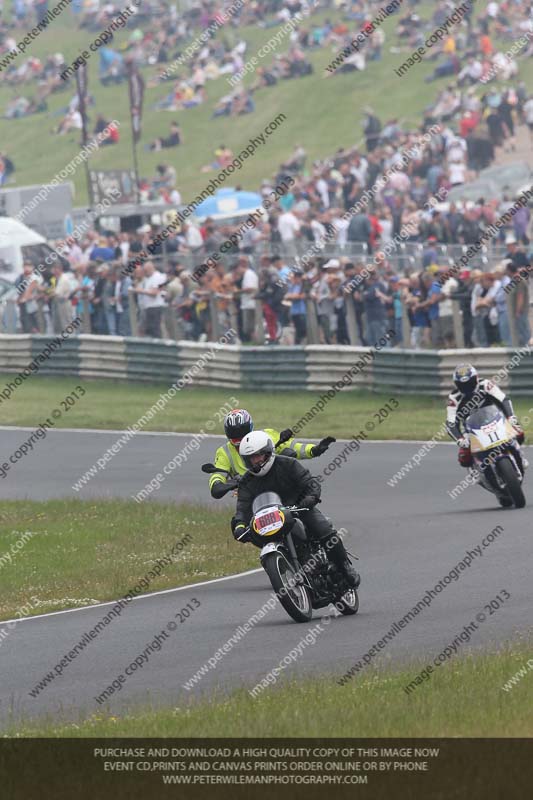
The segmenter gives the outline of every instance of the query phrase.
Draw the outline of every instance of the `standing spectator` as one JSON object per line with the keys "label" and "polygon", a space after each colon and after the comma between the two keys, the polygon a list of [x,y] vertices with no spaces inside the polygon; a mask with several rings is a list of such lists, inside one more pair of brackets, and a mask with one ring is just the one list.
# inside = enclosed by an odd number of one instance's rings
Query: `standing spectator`
{"label": "standing spectator", "polygon": [[389,278],[390,295],[392,299],[392,313],[394,336],[394,344],[401,347],[403,343],[403,306],[402,287],[401,282],[398,276],[394,275]]}
{"label": "standing spectator", "polygon": [[60,333],[72,320],[72,306],[70,300],[72,294],[75,288],[71,280],[71,275],[64,272],[62,265],[56,263],[52,269],[53,280],[52,278],[53,302],[52,306],[54,333]]}
{"label": "standing spectator", "polygon": [[103,304],[108,334],[113,336],[117,334],[116,299],[115,295],[117,283],[117,273],[115,267],[110,266],[108,270],[106,283],[103,294]]}
{"label": "standing spectator", "polygon": [[24,333],[39,333],[38,314],[37,316],[38,307],[37,300],[40,294],[40,288],[42,284],[42,279],[36,271],[35,274],[32,262],[25,262],[23,266],[23,273],[19,275],[15,282],[16,287],[23,285],[23,291],[19,292],[17,299],[19,310],[22,329]]}
{"label": "standing spectator", "polygon": [[489,344],[489,335],[488,324],[489,310],[493,303],[496,293],[493,289],[493,282],[489,275],[483,274],[481,270],[472,270],[472,276],[475,285],[472,294],[471,307],[474,324],[474,330],[476,345],[480,347],[487,347]]}
{"label": "standing spectator", "polygon": [[278,222],[278,231],[287,254],[293,256],[296,254],[296,239],[300,233],[300,222],[297,213],[288,210],[279,215]]}
{"label": "standing spectator", "polygon": [[259,275],[259,291],[257,297],[262,301],[263,313],[267,329],[268,339],[268,344],[277,344],[278,336],[278,320],[281,307],[281,303],[284,295],[284,289],[279,283],[279,279],[276,271],[269,268],[262,268]]}
{"label": "standing spectator", "polygon": [[253,339],[255,328],[256,297],[259,287],[259,282],[257,274],[250,268],[247,256],[240,256],[235,271],[235,276],[241,280],[241,286],[236,292],[240,297],[241,323],[240,337],[243,343],[250,343]]}
{"label": "standing spectator", "polygon": [[518,342],[518,346],[523,347],[529,343],[531,336],[531,330],[529,320],[529,290],[527,277],[521,277],[527,274],[512,263],[507,264],[507,273],[510,277],[511,281],[515,280],[516,284],[511,291],[511,311],[516,331]]}
{"label": "standing spectator", "polygon": [[462,322],[464,347],[471,348],[474,346],[472,341],[473,327],[473,321],[471,307],[473,285],[470,270],[464,270],[459,274],[458,287],[451,295],[453,300],[458,302],[462,317]]}
{"label": "standing spectator", "polygon": [[140,306],[144,312],[144,317],[145,335],[154,338],[161,338],[161,322],[163,309],[166,305],[161,288],[167,279],[165,275],[155,269],[153,261],[147,261],[143,266],[143,279],[139,286],[135,287],[133,291],[140,296]]}
{"label": "standing spectator", "polygon": [[363,122],[363,127],[367,151],[372,152],[378,145],[382,126],[380,120],[375,114],[372,108],[367,106],[363,109],[365,116]]}
{"label": "standing spectator", "polygon": [[286,300],[291,302],[290,315],[295,331],[295,344],[301,344],[307,336],[307,320],[306,301],[303,286],[303,270],[296,268],[291,272],[289,289],[285,297]]}
{"label": "standing spectator", "polygon": [[131,328],[129,307],[130,301],[130,290],[133,284],[131,277],[128,275],[124,276],[119,267],[117,270],[117,279],[115,285],[115,306],[117,333],[120,336],[131,336]]}
{"label": "standing spectator", "polygon": [[360,242],[366,245],[370,254],[372,251],[371,243],[372,227],[368,214],[361,212],[352,216],[349,223],[347,234],[347,240],[350,242]]}
{"label": "standing spectator", "polygon": [[332,275],[328,278],[331,294],[333,298],[333,311],[336,322],[336,342],[340,345],[351,345],[347,324],[346,307],[347,296],[344,290],[341,279],[338,275]]}
{"label": "standing spectator", "polygon": [[508,313],[507,296],[505,289],[511,280],[509,276],[506,272],[505,262],[500,265],[497,265],[494,271],[499,280],[499,286],[495,295],[495,306],[498,317],[498,324],[499,340],[505,347],[512,347],[512,340]]}
{"label": "standing spectator", "polygon": [[89,314],[89,328],[92,332],[90,325],[90,320],[94,309],[91,301],[93,297],[95,282],[93,278],[93,270],[87,265],[83,263],[78,263],[74,269],[77,279],[77,289],[75,293],[76,307],[76,315],[83,319],[86,312]]}
{"label": "standing spectator", "polygon": [[99,335],[105,335],[109,333],[107,325],[107,321],[104,296],[106,288],[109,271],[109,266],[106,264],[101,264],[95,269],[96,276],[94,290],[92,300],[91,328],[93,333]]}
{"label": "standing spectator", "polygon": [[185,240],[187,247],[194,252],[203,247],[203,239],[199,228],[191,222],[187,222],[183,224],[183,229],[185,236]]}
{"label": "standing spectator", "polygon": [[441,325],[439,305],[444,298],[440,285],[434,278],[434,275],[428,271],[423,274],[422,278],[423,284],[427,292],[427,299],[420,304],[422,308],[427,309],[431,332],[431,342],[434,348],[438,348],[442,342]]}
{"label": "standing spectator", "polygon": [[[458,282],[455,277],[449,276],[444,282],[442,286],[442,292],[443,298],[439,306],[440,330],[441,339],[443,347],[453,347],[455,339],[453,311],[453,297],[459,286]],[[449,267],[440,267],[439,272],[444,275],[449,271]]]}
{"label": "standing spectator", "polygon": [[367,323],[366,338],[367,342],[370,347],[375,347],[384,334],[386,329],[387,315],[386,304],[387,300],[386,287],[379,279],[375,271],[371,269],[369,277],[367,279],[367,285],[363,292],[363,299]]}
{"label": "standing spectator", "polygon": [[412,274],[409,279],[409,291],[406,298],[411,327],[411,346],[415,349],[420,349],[428,346],[429,342],[430,321],[427,309],[423,305],[424,299],[427,293],[421,278],[418,274]]}
{"label": "standing spectator", "polygon": [[312,295],[316,303],[318,323],[323,335],[324,343],[331,344],[331,323],[334,310],[334,295],[332,295],[330,278],[333,275],[329,272],[328,263],[322,267],[322,271]]}

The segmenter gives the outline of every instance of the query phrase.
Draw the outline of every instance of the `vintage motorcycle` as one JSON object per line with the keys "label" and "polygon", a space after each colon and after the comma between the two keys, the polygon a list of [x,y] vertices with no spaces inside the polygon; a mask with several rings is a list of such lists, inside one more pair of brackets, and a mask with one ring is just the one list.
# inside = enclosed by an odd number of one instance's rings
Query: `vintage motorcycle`
{"label": "vintage motorcycle", "polygon": [[480,474],[479,485],[496,495],[501,506],[523,508],[526,502],[522,487],[525,466],[512,424],[507,420],[500,409],[494,405],[488,405],[469,414],[465,422],[465,429],[469,442],[475,468]]}
{"label": "vintage motorcycle", "polygon": [[[249,541],[260,549],[260,561],[281,604],[290,617],[297,622],[307,622],[312,618],[313,610],[333,604],[341,615],[355,615],[360,607],[357,590],[349,586],[343,573],[328,558],[327,545],[309,538],[306,533],[304,521],[299,517],[309,510],[295,506],[284,506],[279,495],[273,492],[265,492],[253,499],[251,525],[237,538],[241,541]],[[207,473],[223,471],[210,464],[203,464],[201,470]]]}

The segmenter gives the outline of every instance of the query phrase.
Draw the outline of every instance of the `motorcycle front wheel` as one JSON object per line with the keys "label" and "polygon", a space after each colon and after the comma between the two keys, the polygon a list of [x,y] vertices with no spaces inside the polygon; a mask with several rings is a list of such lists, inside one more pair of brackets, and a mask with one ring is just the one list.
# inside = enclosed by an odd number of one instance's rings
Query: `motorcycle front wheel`
{"label": "motorcycle front wheel", "polygon": [[357,613],[359,609],[359,600],[357,590],[352,588],[336,601],[335,605],[342,615],[353,615]]}
{"label": "motorcycle front wheel", "polygon": [[304,623],[310,621],[312,617],[312,605],[310,593],[308,587],[295,581],[296,573],[282,554],[276,551],[267,555],[262,562],[263,567],[268,576],[279,601],[290,617],[295,621]]}
{"label": "motorcycle front wheel", "polygon": [[496,468],[499,476],[504,483],[507,490],[516,508],[523,508],[526,504],[525,496],[522,490],[520,482],[515,470],[511,462],[508,458],[504,458],[497,463]]}

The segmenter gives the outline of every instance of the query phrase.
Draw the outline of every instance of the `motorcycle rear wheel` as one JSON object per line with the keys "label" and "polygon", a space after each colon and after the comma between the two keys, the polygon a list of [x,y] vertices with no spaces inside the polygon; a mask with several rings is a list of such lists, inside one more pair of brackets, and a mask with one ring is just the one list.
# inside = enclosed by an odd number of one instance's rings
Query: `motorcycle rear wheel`
{"label": "motorcycle rear wheel", "polygon": [[504,458],[497,463],[496,467],[499,476],[503,481],[510,496],[516,508],[523,508],[526,504],[525,496],[522,490],[521,485],[514,468],[511,462],[508,458]]}
{"label": "motorcycle rear wheel", "polygon": [[313,611],[310,593],[306,584],[294,583],[295,573],[293,569],[280,552],[274,552],[266,556],[262,563],[278,599],[285,610],[294,621],[303,623],[311,621]]}

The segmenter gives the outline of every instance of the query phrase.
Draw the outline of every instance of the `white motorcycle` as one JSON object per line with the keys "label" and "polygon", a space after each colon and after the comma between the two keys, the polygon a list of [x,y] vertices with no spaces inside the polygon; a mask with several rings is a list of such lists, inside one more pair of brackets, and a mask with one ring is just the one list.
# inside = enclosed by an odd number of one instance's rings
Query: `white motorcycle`
{"label": "white motorcycle", "polygon": [[488,405],[470,414],[465,423],[465,429],[469,442],[475,468],[480,475],[479,484],[487,490],[496,495],[502,507],[524,508],[526,501],[522,487],[525,466],[516,437],[516,431],[497,406]]}

